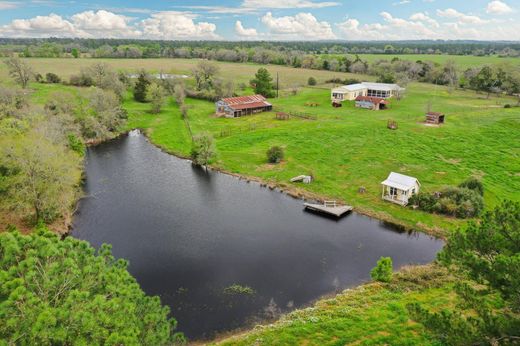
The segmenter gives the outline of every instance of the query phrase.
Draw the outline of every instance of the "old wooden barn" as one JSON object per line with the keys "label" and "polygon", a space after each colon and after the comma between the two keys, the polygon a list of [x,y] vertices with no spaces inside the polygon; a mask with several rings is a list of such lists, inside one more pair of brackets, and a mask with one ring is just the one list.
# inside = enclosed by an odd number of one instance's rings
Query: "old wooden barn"
{"label": "old wooden barn", "polygon": [[216,102],[216,114],[219,116],[224,116],[230,118],[238,117],[257,113],[272,110],[272,104],[266,101],[265,97],[261,95],[253,95],[249,96],[245,96],[226,98],[220,100]]}

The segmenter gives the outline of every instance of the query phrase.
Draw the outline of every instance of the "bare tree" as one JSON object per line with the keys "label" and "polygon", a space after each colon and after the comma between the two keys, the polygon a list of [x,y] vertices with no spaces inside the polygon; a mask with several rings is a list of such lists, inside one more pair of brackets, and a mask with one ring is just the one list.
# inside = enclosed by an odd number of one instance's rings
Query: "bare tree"
{"label": "bare tree", "polygon": [[31,68],[23,61],[18,57],[11,57],[4,61],[7,66],[9,71],[9,75],[19,84],[25,89],[34,74]]}
{"label": "bare tree", "polygon": [[209,90],[213,85],[213,80],[214,76],[218,73],[219,69],[216,65],[208,61],[201,61],[193,70],[193,74],[196,82],[197,90],[201,90],[204,88]]}
{"label": "bare tree", "polygon": [[185,90],[184,85],[180,84],[176,84],[174,88],[174,96],[177,104],[180,108],[184,103],[184,99],[185,101],[186,94]]}

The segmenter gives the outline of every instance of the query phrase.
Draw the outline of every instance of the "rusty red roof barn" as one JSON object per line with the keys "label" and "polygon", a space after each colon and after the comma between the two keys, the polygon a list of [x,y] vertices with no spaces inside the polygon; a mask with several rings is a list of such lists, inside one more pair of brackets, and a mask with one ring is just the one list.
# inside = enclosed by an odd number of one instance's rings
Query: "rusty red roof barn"
{"label": "rusty red roof barn", "polygon": [[219,115],[223,115],[227,117],[239,117],[243,115],[248,115],[265,111],[269,111],[272,110],[272,104],[266,101],[266,98],[261,95],[252,95],[250,96],[243,96],[227,98],[224,98],[216,102],[216,113]]}
{"label": "rusty red roof barn", "polygon": [[355,99],[356,107],[361,108],[376,110],[379,110],[386,109],[386,106],[390,104],[388,101],[382,98],[369,96],[357,96]]}

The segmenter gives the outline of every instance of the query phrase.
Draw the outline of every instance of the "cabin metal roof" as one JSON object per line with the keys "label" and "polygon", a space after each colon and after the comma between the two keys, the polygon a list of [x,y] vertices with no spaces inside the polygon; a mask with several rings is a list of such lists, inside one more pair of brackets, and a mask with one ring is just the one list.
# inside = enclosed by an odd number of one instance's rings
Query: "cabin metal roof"
{"label": "cabin metal roof", "polygon": [[392,187],[402,190],[407,191],[413,188],[416,184],[420,185],[418,179],[414,177],[404,175],[399,173],[391,172],[386,180],[380,184]]}

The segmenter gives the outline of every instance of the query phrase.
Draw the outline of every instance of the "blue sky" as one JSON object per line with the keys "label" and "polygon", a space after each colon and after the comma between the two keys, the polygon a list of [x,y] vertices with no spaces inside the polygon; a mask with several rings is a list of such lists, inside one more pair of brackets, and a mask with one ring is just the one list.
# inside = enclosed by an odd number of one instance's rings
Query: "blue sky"
{"label": "blue sky", "polygon": [[520,14],[520,0],[385,0],[372,2],[355,0],[234,0],[206,1],[184,0],[157,1],[113,0],[94,2],[56,0],[0,1],[0,37],[116,37],[165,39],[288,40],[327,40],[331,39],[356,40],[443,39],[520,40],[520,21],[516,20]]}

